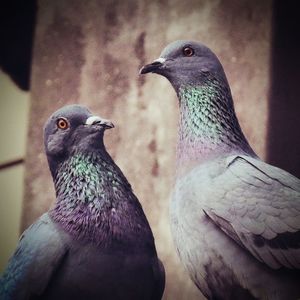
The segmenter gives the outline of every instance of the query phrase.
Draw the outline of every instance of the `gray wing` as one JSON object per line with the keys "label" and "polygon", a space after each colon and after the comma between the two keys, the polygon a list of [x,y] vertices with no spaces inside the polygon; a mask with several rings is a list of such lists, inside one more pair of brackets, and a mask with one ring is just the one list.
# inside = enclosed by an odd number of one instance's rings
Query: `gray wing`
{"label": "gray wing", "polygon": [[54,271],[59,266],[67,252],[67,249],[61,238],[55,226],[47,214],[44,214],[33,224],[24,232],[19,241],[18,247],[13,255],[10,259],[7,267],[0,280],[0,299],[4,300],[13,299],[29,299],[34,296],[41,295],[47,286]]}
{"label": "gray wing", "polygon": [[288,173],[278,168],[274,167],[254,158],[243,156],[236,156],[228,159],[226,170],[223,174],[219,176],[219,183],[223,192],[218,194],[218,199],[211,202],[204,210],[207,215],[228,235],[248,251],[260,261],[275,269],[283,267],[294,269],[300,269],[300,180]]}

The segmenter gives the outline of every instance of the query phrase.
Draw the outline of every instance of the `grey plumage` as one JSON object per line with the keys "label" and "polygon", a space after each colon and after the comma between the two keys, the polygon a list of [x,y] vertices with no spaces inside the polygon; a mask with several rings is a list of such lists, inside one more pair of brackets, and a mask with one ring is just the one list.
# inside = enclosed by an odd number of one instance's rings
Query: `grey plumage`
{"label": "grey plumage", "polygon": [[161,299],[164,288],[164,267],[157,257],[153,236],[145,215],[127,180],[106,151],[103,141],[104,129],[113,127],[112,123],[99,117],[93,116],[87,108],[77,105],[71,105],[60,109],[51,116],[45,125],[44,134],[45,148],[56,191],[57,200],[55,205],[24,232],[20,239],[19,244],[0,281],[0,298],[4,300],[13,299],[151,299]]}
{"label": "grey plumage", "polygon": [[222,65],[212,51],[202,44],[190,41],[177,41],[167,46],[162,52],[159,59],[141,69],[142,74],[152,72],[164,76],[171,82],[179,98],[180,114],[179,136],[177,150],[177,171],[176,182],[171,205],[171,222],[173,237],[178,253],[192,280],[208,299],[300,299],[300,180],[285,171],[261,161],[254,152],[242,132],[235,114],[231,93]]}

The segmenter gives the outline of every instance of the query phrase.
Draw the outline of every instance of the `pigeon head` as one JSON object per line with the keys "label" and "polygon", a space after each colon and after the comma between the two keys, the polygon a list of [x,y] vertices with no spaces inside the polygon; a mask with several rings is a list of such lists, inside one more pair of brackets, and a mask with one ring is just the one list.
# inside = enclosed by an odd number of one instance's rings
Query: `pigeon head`
{"label": "pigeon head", "polygon": [[157,73],[167,78],[173,86],[178,96],[180,112],[178,151],[177,161],[181,162],[197,160],[199,161],[218,156],[222,152],[232,153],[241,151],[251,155],[255,155],[243,134],[235,114],[233,101],[229,85],[221,63],[215,54],[207,47],[201,43],[184,40],[180,40],[169,44],[162,52],[159,58],[155,60],[150,64],[146,65],[140,70],[140,74],[151,73]]}
{"label": "pigeon head", "polygon": [[96,150],[97,151],[104,149],[103,139],[104,131],[107,129],[115,127],[111,121],[93,115],[86,107],[79,105],[68,105],[54,112],[47,121],[44,127],[44,145],[52,175],[54,175],[58,164],[62,162],[70,156],[79,151],[84,153],[84,152]]}
{"label": "pigeon head", "polygon": [[217,77],[220,79],[226,80],[226,78],[221,64],[216,56],[209,48],[202,44],[197,42],[184,40],[179,40],[168,45],[162,52],[159,58],[141,68],[140,74],[155,73],[162,75],[168,79],[177,91],[180,87],[188,85],[201,85],[206,80],[207,76]]}

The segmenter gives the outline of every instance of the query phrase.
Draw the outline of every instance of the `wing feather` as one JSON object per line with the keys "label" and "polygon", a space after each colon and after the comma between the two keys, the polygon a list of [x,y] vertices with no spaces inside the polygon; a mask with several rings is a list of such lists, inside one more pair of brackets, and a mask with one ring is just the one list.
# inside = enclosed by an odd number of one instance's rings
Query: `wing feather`
{"label": "wing feather", "polygon": [[46,288],[54,271],[61,263],[67,252],[66,244],[62,241],[62,237],[57,230],[55,225],[49,217],[48,214],[44,214],[21,235],[17,249],[9,261],[6,269],[0,280],[0,298],[4,300],[7,299],[28,299],[34,295],[41,295]]}
{"label": "wing feather", "polygon": [[228,159],[226,170],[216,179],[226,183],[224,195],[219,200],[209,204],[205,209],[205,213],[228,235],[246,249],[259,260],[266,264],[273,269],[283,268],[300,269],[300,180],[288,173],[278,168],[269,165],[257,159],[244,156],[235,156]]}

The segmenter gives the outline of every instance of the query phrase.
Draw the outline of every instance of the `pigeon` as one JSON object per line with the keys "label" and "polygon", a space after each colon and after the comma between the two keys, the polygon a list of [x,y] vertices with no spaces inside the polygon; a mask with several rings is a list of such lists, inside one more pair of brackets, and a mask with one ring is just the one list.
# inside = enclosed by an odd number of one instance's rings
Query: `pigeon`
{"label": "pigeon", "polygon": [[104,130],[114,127],[111,121],[93,115],[86,107],[79,105],[68,105],[55,112],[47,121],[44,128],[44,145],[56,192],[56,203],[22,234],[16,250],[10,259],[7,267],[0,281],[0,300],[31,299],[109,299],[113,300],[122,299],[142,299],[157,300],[162,298],[165,282],[164,268],[157,256],[153,235],[143,210],[130,185],[121,171],[107,152],[103,142]]}
{"label": "pigeon", "polygon": [[170,210],[172,235],[179,256],[191,278],[203,295],[209,299],[300,299],[300,180],[287,172],[264,162],[259,158],[249,144],[242,131],[235,113],[231,91],[222,66],[216,55],[204,45],[195,41],[181,40],[169,44],[162,52],[160,57],[140,70],[141,74],[154,73],[164,76],[172,85],[178,96],[180,112],[176,164],[176,174]]}

